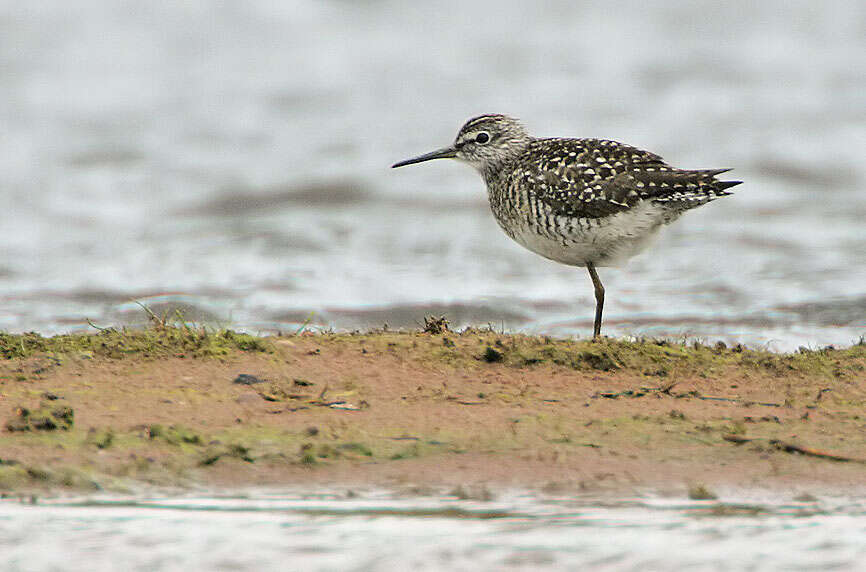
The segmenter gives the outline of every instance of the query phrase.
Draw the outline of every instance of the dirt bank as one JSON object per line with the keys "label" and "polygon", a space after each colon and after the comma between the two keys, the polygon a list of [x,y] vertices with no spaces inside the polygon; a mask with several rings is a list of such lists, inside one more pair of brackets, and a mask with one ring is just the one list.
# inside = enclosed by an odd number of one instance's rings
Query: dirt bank
{"label": "dirt bank", "polygon": [[174,328],[46,338],[0,334],[0,492],[65,487],[123,489],[140,485],[221,486],[325,484],[504,485],[592,490],[638,487],[684,488],[691,485],[765,487],[862,487],[866,482],[866,380],[866,346],[776,354],[748,349],[648,341],[573,341],[481,331],[426,333],[315,334],[266,338]]}

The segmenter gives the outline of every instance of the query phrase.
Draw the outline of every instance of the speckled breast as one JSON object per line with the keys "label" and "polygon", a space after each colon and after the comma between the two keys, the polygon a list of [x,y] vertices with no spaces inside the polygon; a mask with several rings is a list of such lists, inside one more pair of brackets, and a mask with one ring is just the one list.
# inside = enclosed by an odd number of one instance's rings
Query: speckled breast
{"label": "speckled breast", "polygon": [[660,205],[645,201],[627,211],[602,217],[570,217],[553,214],[551,207],[535,197],[531,192],[515,184],[498,184],[492,185],[488,183],[488,196],[492,212],[499,225],[508,236],[527,249],[541,256],[567,265],[585,266],[588,261],[598,266],[616,266],[646,248],[657,231],[663,224],[670,221],[670,214]]}

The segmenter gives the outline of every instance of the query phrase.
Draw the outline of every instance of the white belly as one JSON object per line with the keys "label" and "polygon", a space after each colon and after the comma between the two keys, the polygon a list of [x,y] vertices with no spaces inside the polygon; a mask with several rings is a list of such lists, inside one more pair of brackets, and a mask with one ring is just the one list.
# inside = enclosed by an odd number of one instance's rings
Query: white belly
{"label": "white belly", "polygon": [[671,220],[671,215],[659,206],[646,201],[627,211],[599,219],[585,219],[579,220],[557,217],[557,232],[541,233],[527,225],[516,228],[504,229],[513,239],[526,248],[544,257],[567,265],[585,266],[588,261],[598,266],[615,266],[621,264],[648,246],[663,224]]}

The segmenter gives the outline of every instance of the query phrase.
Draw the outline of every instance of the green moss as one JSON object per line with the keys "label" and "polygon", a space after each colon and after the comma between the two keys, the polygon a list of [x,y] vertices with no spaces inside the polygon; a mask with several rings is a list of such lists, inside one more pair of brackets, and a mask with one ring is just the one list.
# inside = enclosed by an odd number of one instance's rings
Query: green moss
{"label": "green moss", "polygon": [[339,450],[354,453],[365,456],[369,457],[373,457],[373,452],[370,448],[365,445],[361,443],[353,442],[341,444],[337,447]]}
{"label": "green moss", "polygon": [[38,409],[32,410],[19,406],[15,411],[15,416],[6,422],[6,430],[10,432],[43,431],[53,431],[58,430],[69,431],[74,425],[74,410],[70,407],[62,405],[52,405],[48,402],[43,402]]}
{"label": "green moss", "polygon": [[[862,370],[863,364],[850,364],[854,360],[866,358],[866,344],[858,344],[846,349],[801,350],[792,354],[780,354],[737,346],[730,348],[720,343],[712,347],[696,343],[687,344],[660,340],[573,340],[515,334],[506,335],[488,331],[468,330],[462,333],[450,333],[447,344],[437,337],[428,334],[407,332],[380,332],[368,335],[323,333],[315,337],[325,344],[350,344],[364,353],[400,352],[411,358],[466,367],[479,363],[478,345],[481,344],[481,362],[498,363],[511,367],[524,367],[543,364],[558,365],[574,369],[607,371],[635,369],[647,376],[666,376],[679,369],[705,377],[716,368],[728,366],[746,366],[780,375],[799,374],[833,377]],[[46,353],[57,355],[80,355],[118,359],[130,355],[146,357],[174,356],[207,357],[227,355],[234,351],[249,352],[275,352],[272,340],[227,330],[213,331],[202,328],[158,324],[149,328],[122,330],[108,329],[96,334],[70,334],[46,338],[36,333],[14,334],[0,333],[0,358],[11,359]],[[299,380],[298,386],[305,386],[309,381]]]}
{"label": "green moss", "polygon": [[482,355],[482,359],[486,362],[491,363],[495,363],[503,361],[503,354],[499,351],[488,345],[487,347]]}
{"label": "green moss", "polygon": [[419,457],[421,453],[419,445],[415,443],[398,451],[391,456],[391,460],[400,460]]}
{"label": "green moss", "polygon": [[[365,351],[374,351],[384,345],[406,347],[408,337],[416,337],[410,357],[464,369],[479,363],[492,363],[519,368],[546,365],[559,366],[577,370],[615,371],[636,371],[645,376],[667,377],[678,373],[708,378],[726,369],[744,367],[784,377],[790,375],[806,375],[831,379],[863,372],[862,358],[866,357],[866,345],[856,345],[846,349],[803,350],[792,354],[782,354],[761,350],[750,350],[740,345],[730,348],[720,343],[715,346],[663,340],[624,340],[604,339],[599,341],[555,339],[545,336],[507,335],[469,330],[461,334],[454,334],[447,348],[432,338],[409,333],[385,333],[364,340]],[[337,342],[351,338],[339,335],[330,337],[329,341]]]}
{"label": "green moss", "polygon": [[0,490],[13,490],[21,487],[29,482],[30,477],[25,467],[18,464],[12,465],[5,465],[0,465]]}
{"label": "green moss", "polygon": [[689,499],[694,500],[715,500],[719,497],[703,484],[696,484],[689,487],[688,494]]}
{"label": "green moss", "polygon": [[91,428],[88,433],[87,439],[87,443],[96,447],[99,449],[107,449],[114,443],[115,437],[114,431],[110,428],[105,428],[99,429],[95,428]]}
{"label": "green moss", "polygon": [[580,370],[592,370],[609,371],[623,369],[637,369],[655,375],[667,375],[676,363],[686,361],[703,368],[710,360],[709,349],[690,349],[661,342],[604,340],[598,342],[565,340],[554,340],[544,337],[514,335],[503,337],[507,340],[496,339],[497,350],[490,346],[482,357],[487,362],[500,362],[512,367],[523,367],[541,364],[550,364]]}
{"label": "green moss", "polygon": [[272,352],[272,344],[266,339],[229,330],[211,331],[204,328],[197,329],[187,327],[157,326],[143,329],[105,330],[96,334],[72,334],[44,337],[37,333],[12,334],[0,333],[0,357],[5,359],[24,358],[43,353],[82,355],[94,357],[120,358],[131,355],[146,357],[176,356],[209,357],[226,355],[233,351],[258,352]]}
{"label": "green moss", "polygon": [[250,454],[250,449],[243,445],[236,443],[226,445],[216,445],[209,448],[202,457],[199,463],[201,465],[211,465],[223,458],[236,458],[249,463],[255,462],[255,460]]}
{"label": "green moss", "polygon": [[75,489],[90,490],[101,490],[101,485],[84,472],[78,469],[69,467],[62,467],[55,470],[51,470],[37,466],[27,466],[19,464],[2,464],[0,468],[0,490],[12,490],[36,487],[40,488],[58,486]]}
{"label": "green moss", "polygon": [[94,480],[84,472],[74,468],[68,467],[64,467],[49,473],[49,481],[54,484],[69,488],[80,489],[99,490],[102,488],[99,483]]}
{"label": "green moss", "polygon": [[731,423],[727,430],[728,433],[734,435],[739,435],[741,436],[746,434],[746,428],[742,421],[736,421]]}
{"label": "green moss", "polygon": [[197,445],[201,445],[203,441],[202,437],[193,431],[180,425],[173,425],[166,427],[159,424],[155,424],[147,427],[147,433],[150,439],[155,440],[160,440],[173,445],[188,444]]}
{"label": "green moss", "polygon": [[325,444],[318,447],[316,453],[317,457],[324,459],[333,459],[337,458],[341,456],[340,452],[332,446]]}

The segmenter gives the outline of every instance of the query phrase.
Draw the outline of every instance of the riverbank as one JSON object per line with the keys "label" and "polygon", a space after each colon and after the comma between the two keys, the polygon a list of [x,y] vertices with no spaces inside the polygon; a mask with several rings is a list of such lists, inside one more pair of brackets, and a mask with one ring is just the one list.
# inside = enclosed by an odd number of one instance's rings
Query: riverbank
{"label": "riverbank", "polygon": [[722,486],[799,489],[862,487],[866,444],[866,344],[779,354],[746,348],[659,341],[565,340],[475,330],[438,332],[435,322],[424,332],[319,333],[267,338],[158,325],[152,329],[44,338],[34,335],[0,335],[0,491],[83,489],[132,490],[142,485],[164,487],[222,487],[363,484],[379,486],[454,487],[473,492],[499,486],[596,491],[652,488],[700,495]]}

